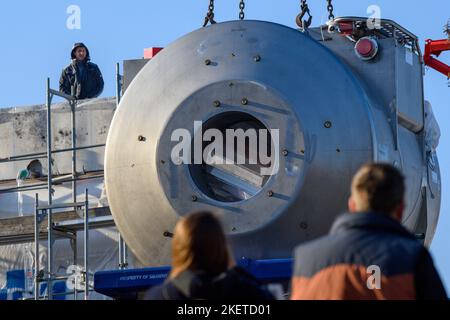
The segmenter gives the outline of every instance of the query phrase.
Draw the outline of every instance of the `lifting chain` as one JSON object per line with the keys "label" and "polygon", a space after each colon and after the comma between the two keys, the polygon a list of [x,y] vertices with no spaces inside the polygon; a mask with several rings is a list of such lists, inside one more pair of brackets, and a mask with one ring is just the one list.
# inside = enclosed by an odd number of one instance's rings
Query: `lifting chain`
{"label": "lifting chain", "polygon": [[[308,5],[307,0],[301,0],[301,11],[299,15],[297,16],[296,21],[297,25],[304,30],[305,30],[311,25],[313,16],[310,14],[310,10]],[[307,20],[303,20],[303,18],[306,16],[304,15],[308,15],[308,19]]]}
{"label": "lifting chain", "polygon": [[239,6],[240,11],[239,15],[239,19],[242,20],[244,20],[245,16],[245,12],[244,11],[245,7],[245,3],[244,0],[241,0]]}
{"label": "lifting chain", "polygon": [[331,21],[335,19],[334,13],[333,12],[334,8],[332,2],[332,0],[327,0],[328,5],[327,8],[329,15],[329,20]]}
{"label": "lifting chain", "polygon": [[210,0],[210,5],[209,3],[208,11],[205,17],[205,21],[204,22],[203,27],[205,27],[209,24],[207,23],[216,24],[216,22],[214,19],[214,0]]}

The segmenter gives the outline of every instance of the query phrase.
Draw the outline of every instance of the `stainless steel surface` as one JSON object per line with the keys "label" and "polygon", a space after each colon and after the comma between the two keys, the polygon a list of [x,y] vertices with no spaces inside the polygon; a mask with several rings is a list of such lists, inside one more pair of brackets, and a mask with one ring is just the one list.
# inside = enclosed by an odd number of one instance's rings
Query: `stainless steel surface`
{"label": "stainless steel surface", "polygon": [[[362,164],[371,161],[389,162],[401,168],[407,176],[405,225],[414,232],[418,229],[422,205],[422,183],[427,175],[426,158],[422,143],[423,133],[415,131],[420,125],[421,101],[414,101],[416,109],[412,110],[414,126],[405,128],[396,99],[395,66],[396,44],[394,39],[387,38],[380,41],[380,54],[370,62],[363,62],[355,56],[353,43],[340,35],[327,35],[330,41],[321,41],[320,29],[312,30],[310,35],[277,24],[257,21],[235,21],[213,25],[190,33],[166,48],[145,66],[127,90],[113,119],[105,153],[105,177],[110,207],[119,230],[131,250],[145,265],[156,266],[170,263],[171,240],[164,235],[172,231],[179,217],[196,210],[213,210],[219,214],[232,245],[235,256],[256,259],[282,258],[291,257],[293,248],[298,244],[326,234],[336,216],[346,210],[352,176]],[[171,142],[172,133],[179,128],[187,129],[194,138],[194,121],[202,121],[206,125],[214,118],[214,128],[230,125],[234,117],[235,123],[250,118],[255,118],[268,129],[279,129],[279,172],[268,179],[254,194],[240,201],[229,202],[216,198],[204,187],[204,175],[198,166],[179,165],[171,161],[172,150],[178,142]],[[433,212],[424,212],[429,216],[436,216],[436,206],[440,201],[440,190],[437,186]],[[411,66],[415,76],[421,69],[419,64]],[[221,179],[229,185],[234,183],[226,179]],[[237,172],[234,167],[225,173]]]}
{"label": "stainless steel surface", "polygon": [[415,55],[409,48],[398,46],[396,52],[396,71],[396,95],[397,111],[399,119],[401,125],[414,132],[414,133],[418,133],[424,129],[424,94],[422,88],[423,77],[422,68],[419,56]]}
{"label": "stainless steel surface", "polygon": [[[121,77],[122,83],[121,82],[122,88],[122,93],[126,92],[126,91],[131,84],[134,79],[141,69],[147,64],[149,60],[147,59],[137,59],[135,60],[125,60],[123,63],[123,77]],[[122,95],[117,95],[120,96]]]}
{"label": "stainless steel surface", "polygon": [[[387,161],[401,168],[406,177],[407,191],[406,200],[406,209],[403,223],[411,231],[418,234],[422,233],[426,234],[425,243],[429,247],[433,238],[439,215],[441,199],[441,181],[438,160],[432,170],[427,169],[430,157],[425,148],[424,114],[423,67],[420,50],[411,51],[411,46],[399,43],[399,35],[396,31],[389,36],[384,36],[379,39],[380,55],[371,62],[363,62],[355,58],[351,41],[338,34],[326,34],[328,40],[324,42],[320,28],[310,29],[310,35],[332,51],[354,73],[373,105],[371,112],[377,139],[373,148],[378,151],[375,156],[377,161]],[[394,28],[400,30],[404,36],[408,38],[408,42],[418,42],[417,37],[389,20],[382,20],[382,24],[387,28]],[[422,196],[422,186],[425,192]],[[361,18],[354,18],[356,22]]]}
{"label": "stainless steel surface", "polygon": [[[418,37],[410,31],[400,25],[394,21],[389,19],[380,19],[380,29],[374,30],[384,35],[404,42],[410,44],[413,50],[421,57],[421,50]],[[344,21],[363,22],[364,24],[367,20],[367,17],[359,17],[350,16],[346,17],[339,17],[334,20],[336,23]]]}

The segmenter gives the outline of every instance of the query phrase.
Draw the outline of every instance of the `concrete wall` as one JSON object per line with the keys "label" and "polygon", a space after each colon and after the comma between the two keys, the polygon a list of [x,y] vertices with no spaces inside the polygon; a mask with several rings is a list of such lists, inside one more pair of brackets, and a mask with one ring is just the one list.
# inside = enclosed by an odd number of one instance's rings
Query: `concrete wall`
{"label": "concrete wall", "polygon": [[[45,104],[27,107],[17,107],[0,110],[0,158],[40,152],[46,152],[47,145],[46,110]],[[116,106],[114,98],[99,99],[80,101],[77,107],[76,114],[77,146],[85,146],[106,143],[107,134]],[[71,148],[71,112],[68,103],[62,103],[52,105],[52,144],[53,150]],[[103,169],[104,148],[79,151],[77,157],[78,171],[94,171]],[[12,163],[0,164],[0,181],[15,179],[19,170],[26,168],[31,160]],[[71,152],[54,155],[54,174],[60,174],[71,173]],[[47,159],[41,159],[45,174],[47,171]]]}

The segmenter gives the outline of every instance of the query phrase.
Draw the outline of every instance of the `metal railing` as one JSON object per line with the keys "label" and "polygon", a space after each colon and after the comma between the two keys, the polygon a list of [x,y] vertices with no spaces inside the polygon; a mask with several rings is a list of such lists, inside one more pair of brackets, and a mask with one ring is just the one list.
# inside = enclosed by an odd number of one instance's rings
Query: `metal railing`
{"label": "metal railing", "polygon": [[[119,268],[121,269],[125,269],[128,267],[127,256],[127,248],[126,244],[123,239],[119,231]],[[116,107],[118,107],[120,103],[123,92],[123,77],[120,73],[120,66],[118,62],[116,65]]]}
{"label": "metal railing", "polygon": [[[55,229],[53,221],[53,210],[73,208],[75,210],[83,208],[84,226],[83,230],[84,244],[84,269],[83,273],[84,293],[85,300],[89,300],[89,292],[93,291],[89,284],[90,277],[89,272],[89,208],[88,189],[86,189],[84,202],[77,202],[77,182],[84,180],[96,179],[105,177],[103,171],[99,171],[97,175],[85,177],[80,177],[77,172],[77,151],[105,147],[105,144],[78,147],[76,139],[76,113],[77,99],[73,96],[51,89],[50,84],[50,78],[48,78],[46,89],[47,97],[46,101],[47,133],[47,152],[41,152],[26,154],[4,158],[0,158],[0,164],[22,161],[42,159],[47,159],[48,167],[47,182],[43,183],[0,190],[0,194],[7,193],[13,193],[27,191],[48,189],[48,205],[40,205],[37,193],[35,200],[34,227],[34,240],[35,244],[34,263],[35,267],[34,278],[34,299],[38,300],[42,298],[52,300],[54,296],[74,294],[74,299],[77,299],[78,292],[76,287],[72,292],[53,294],[52,282],[60,280],[68,280],[67,276],[57,276],[53,271],[54,257],[53,246],[58,230]],[[72,147],[56,150],[52,150],[52,101],[55,96],[60,97],[68,101],[71,112],[71,126],[72,132],[71,137]],[[53,177],[53,167],[52,154],[72,152],[72,167],[71,174],[62,179]],[[67,183],[72,182],[72,203],[53,204],[53,186],[58,183]],[[40,270],[39,255],[39,250],[41,234],[40,225],[47,217],[48,249],[47,271]],[[118,264],[120,269],[128,268],[127,253],[127,247],[119,232],[119,259]],[[122,97],[123,77],[120,73],[120,66],[117,62],[116,69],[116,109]],[[76,230],[68,237],[70,238],[73,251],[74,265],[77,265],[77,258]],[[40,296],[40,285],[43,281],[47,283],[47,295]]]}
{"label": "metal railing", "polygon": [[[34,292],[35,300],[40,300],[40,285],[43,281],[47,283],[47,296],[49,300],[53,299],[52,285],[54,281],[62,280],[66,280],[69,278],[65,276],[58,276],[53,273],[53,239],[54,227],[51,215],[53,209],[65,209],[70,208],[79,209],[84,208],[84,212],[83,216],[84,222],[84,269],[83,273],[84,289],[84,299],[89,300],[89,292],[91,288],[89,286],[89,240],[89,207],[88,188],[85,191],[85,199],[83,203],[69,203],[39,206],[39,198],[37,194],[35,200],[35,246],[34,259],[35,263],[34,282]],[[41,273],[39,257],[40,235],[40,230],[39,226],[46,217],[47,215],[48,221],[47,231],[48,233],[48,266],[46,272]],[[77,262],[76,244],[75,242],[74,255],[74,266]],[[77,291],[74,289],[74,299],[77,300]]]}

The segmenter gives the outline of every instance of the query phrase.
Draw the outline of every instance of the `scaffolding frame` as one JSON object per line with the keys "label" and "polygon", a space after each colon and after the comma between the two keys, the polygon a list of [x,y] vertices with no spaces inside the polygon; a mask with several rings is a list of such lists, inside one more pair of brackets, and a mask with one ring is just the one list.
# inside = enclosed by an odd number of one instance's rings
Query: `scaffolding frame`
{"label": "scaffolding frame", "polygon": [[[128,251],[127,246],[120,232],[119,233],[119,267],[122,271],[123,270],[128,268],[127,251]],[[123,94],[123,75],[120,74],[120,64],[116,62],[116,108],[118,107],[121,101],[121,98]]]}
{"label": "scaffolding frame", "polygon": [[[76,135],[76,108],[78,101],[73,95],[73,86],[72,89],[72,95],[68,95],[50,88],[50,78],[47,78],[47,84],[46,88],[47,98],[46,102],[47,120],[47,153],[46,155],[48,167],[47,181],[48,197],[48,206],[40,206],[38,194],[36,194],[35,203],[35,248],[34,261],[35,265],[34,280],[34,292],[35,300],[40,300],[40,282],[47,282],[47,296],[48,300],[53,300],[53,281],[60,280],[69,279],[69,277],[58,277],[53,271],[54,258],[53,251],[54,237],[53,210],[58,209],[67,209],[72,208],[76,211],[84,207],[84,265],[83,278],[85,286],[84,295],[85,300],[89,300],[89,271],[88,266],[89,244],[89,208],[88,189],[85,190],[85,198],[84,203],[77,203],[77,184],[78,180],[77,167],[77,150],[81,150],[81,148],[77,148]],[[71,135],[72,144],[71,148],[59,152],[72,152],[72,171],[71,175],[72,191],[72,203],[60,204],[53,204],[53,162],[52,155],[56,153],[52,149],[52,101],[55,95],[68,100],[71,112],[71,122],[72,126]],[[47,217],[47,233],[48,231],[47,248],[48,252],[47,275],[41,273],[39,259],[40,232],[39,225]],[[75,230],[70,237],[72,248],[74,252],[74,265],[77,265],[77,235]],[[77,298],[77,291],[75,286],[74,295],[75,301]],[[30,156],[28,155],[23,155],[22,160]],[[13,161],[19,157],[13,157]],[[44,156],[43,153],[36,155]],[[90,149],[87,147],[83,147],[83,149]]]}
{"label": "scaffolding frame", "polygon": [[[73,86],[71,95],[50,88],[50,78],[47,78],[46,88],[47,146],[48,151],[21,155],[0,159],[0,164],[21,161],[41,159],[47,159],[48,166],[47,183],[30,186],[23,186],[0,191],[0,193],[11,193],[34,190],[48,189],[48,198],[47,205],[40,205],[38,193],[35,199],[34,226],[34,243],[35,247],[34,260],[34,299],[39,301],[42,297],[51,300],[56,296],[65,296],[73,294],[76,301],[78,294],[76,282],[72,292],[59,293],[54,296],[52,285],[54,281],[67,280],[74,275],[58,276],[53,272],[54,257],[53,248],[54,241],[61,238],[70,239],[73,252],[74,265],[77,265],[78,256],[77,249],[77,236],[79,221],[71,222],[62,228],[56,226],[53,222],[53,210],[73,208],[76,213],[83,209],[83,222],[84,252],[84,266],[82,274],[82,281],[84,285],[84,299],[89,300],[89,292],[93,291],[89,284],[90,275],[89,270],[89,229],[94,225],[100,228],[114,226],[114,221],[102,219],[91,223],[89,217],[89,199],[88,189],[85,189],[84,202],[77,202],[77,181],[86,180],[104,177],[104,170],[99,174],[92,177],[80,178],[77,172],[77,151],[105,147],[105,144],[78,147],[76,140],[76,108],[78,101],[73,95]],[[52,101],[55,96],[63,98],[69,103],[72,127],[71,148],[52,150]],[[53,185],[57,182],[52,173],[53,162],[52,155],[66,152],[72,152],[72,171],[69,178],[62,182],[72,182],[72,203],[53,204]],[[47,217],[47,234],[48,254],[47,271],[40,270],[39,251],[41,233],[40,226]],[[120,269],[128,268],[127,247],[119,231],[119,259],[118,264]],[[120,73],[120,64],[116,63],[116,109],[121,101],[123,83],[123,77]],[[40,291],[40,284],[47,282],[47,295],[41,296]],[[59,235],[58,239],[55,235]]]}
{"label": "scaffolding frame", "polygon": [[[52,285],[54,281],[63,280],[67,280],[72,276],[57,276],[53,271],[52,259],[53,255],[52,249],[53,245],[53,234],[56,230],[51,218],[52,209],[62,209],[73,208],[80,211],[83,207],[84,235],[84,266],[82,283],[84,281],[84,299],[88,300],[91,289],[89,283],[90,276],[89,271],[89,198],[88,189],[85,189],[85,199],[83,203],[67,203],[56,205],[39,206],[39,198],[37,194],[35,200],[35,246],[34,259],[35,263],[34,284],[34,296],[35,300],[40,300],[40,285],[43,281],[47,283],[47,297],[49,301],[53,299]],[[39,250],[40,242],[40,230],[39,226],[46,217],[48,218],[48,268],[47,272],[40,272]],[[71,242],[74,253],[74,265],[77,265],[77,231],[73,231],[69,237]],[[77,300],[78,293],[77,290],[77,284],[75,284],[73,292],[66,293],[63,295],[74,294],[74,300]]]}

